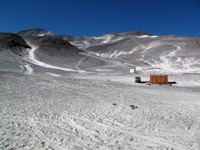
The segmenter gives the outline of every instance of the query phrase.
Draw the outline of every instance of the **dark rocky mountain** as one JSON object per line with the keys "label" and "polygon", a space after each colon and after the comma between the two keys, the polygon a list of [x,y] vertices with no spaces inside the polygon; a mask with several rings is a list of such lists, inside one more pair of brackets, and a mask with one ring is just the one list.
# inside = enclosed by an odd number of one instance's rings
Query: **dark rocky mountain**
{"label": "dark rocky mountain", "polygon": [[23,38],[15,34],[9,33],[0,33],[0,51],[7,50],[9,50],[7,49],[11,50],[14,54],[19,55],[21,56],[23,52],[23,50],[24,52],[26,48],[30,48],[24,40]]}

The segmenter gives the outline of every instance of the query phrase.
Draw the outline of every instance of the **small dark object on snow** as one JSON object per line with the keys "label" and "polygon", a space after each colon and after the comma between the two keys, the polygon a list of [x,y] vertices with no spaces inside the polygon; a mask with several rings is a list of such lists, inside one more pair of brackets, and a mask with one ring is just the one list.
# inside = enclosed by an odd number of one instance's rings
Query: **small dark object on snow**
{"label": "small dark object on snow", "polygon": [[141,78],[138,76],[136,76],[135,79],[135,83],[141,83]]}
{"label": "small dark object on snow", "polygon": [[132,105],[130,105],[131,109],[135,109],[134,110],[139,107]]}
{"label": "small dark object on snow", "polygon": [[177,82],[168,82],[169,85],[172,86],[172,84],[177,84]]}
{"label": "small dark object on snow", "polygon": [[110,79],[108,79],[108,81],[109,83]]}
{"label": "small dark object on snow", "polygon": [[116,106],[118,104],[114,103],[112,104]]}

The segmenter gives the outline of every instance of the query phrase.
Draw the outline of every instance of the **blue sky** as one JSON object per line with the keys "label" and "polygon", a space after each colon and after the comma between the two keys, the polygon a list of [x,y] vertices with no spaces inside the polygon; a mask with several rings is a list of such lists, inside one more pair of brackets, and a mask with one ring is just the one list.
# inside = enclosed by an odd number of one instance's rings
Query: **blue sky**
{"label": "blue sky", "polygon": [[0,0],[0,32],[10,32],[15,33],[22,30],[39,27],[58,34],[66,34],[76,36],[97,36],[109,33],[119,33],[139,30],[158,35],[178,35],[194,37],[200,37],[200,0]]}

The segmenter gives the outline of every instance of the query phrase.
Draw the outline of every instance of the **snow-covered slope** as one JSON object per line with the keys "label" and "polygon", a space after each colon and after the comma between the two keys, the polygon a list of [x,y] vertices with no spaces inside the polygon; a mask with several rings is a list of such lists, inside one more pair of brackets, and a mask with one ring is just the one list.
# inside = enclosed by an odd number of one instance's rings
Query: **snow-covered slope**
{"label": "snow-covered slope", "polygon": [[119,60],[127,64],[134,65],[140,71],[147,72],[149,73],[150,71],[155,72],[160,71],[158,72],[173,73],[200,73],[200,68],[199,70],[200,62],[200,38],[191,38],[172,36],[164,36],[142,35],[137,36],[127,35],[117,35],[110,34],[103,36],[99,37],[95,37],[91,38],[95,41],[91,42],[86,40],[80,41],[72,41],[71,43],[91,53],[101,57],[115,59]]}
{"label": "snow-covered slope", "polygon": [[89,80],[54,77],[45,74],[35,76],[6,73],[1,72],[0,75],[0,132],[0,149],[5,150],[15,149],[54,150],[119,150],[117,149],[129,150],[199,150],[200,119],[199,110],[200,105],[199,100],[200,94],[199,89],[159,86],[144,86],[130,85],[122,83],[95,80],[91,77]]}

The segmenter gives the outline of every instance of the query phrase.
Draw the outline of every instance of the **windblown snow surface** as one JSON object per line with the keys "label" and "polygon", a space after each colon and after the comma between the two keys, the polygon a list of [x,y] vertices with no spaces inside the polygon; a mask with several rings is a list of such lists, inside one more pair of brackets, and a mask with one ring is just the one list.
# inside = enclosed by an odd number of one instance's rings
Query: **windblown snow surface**
{"label": "windblown snow surface", "polygon": [[[29,75],[23,74],[1,72],[0,77],[0,145],[0,149],[5,150],[15,149],[52,150],[115,150],[121,149],[136,150],[150,149],[169,150],[196,150],[200,149],[200,101],[199,103],[200,92],[199,88],[190,88],[163,86],[151,86],[131,84],[117,82],[104,80],[86,79],[77,79],[40,74]],[[131,105],[138,106],[132,110]]]}

